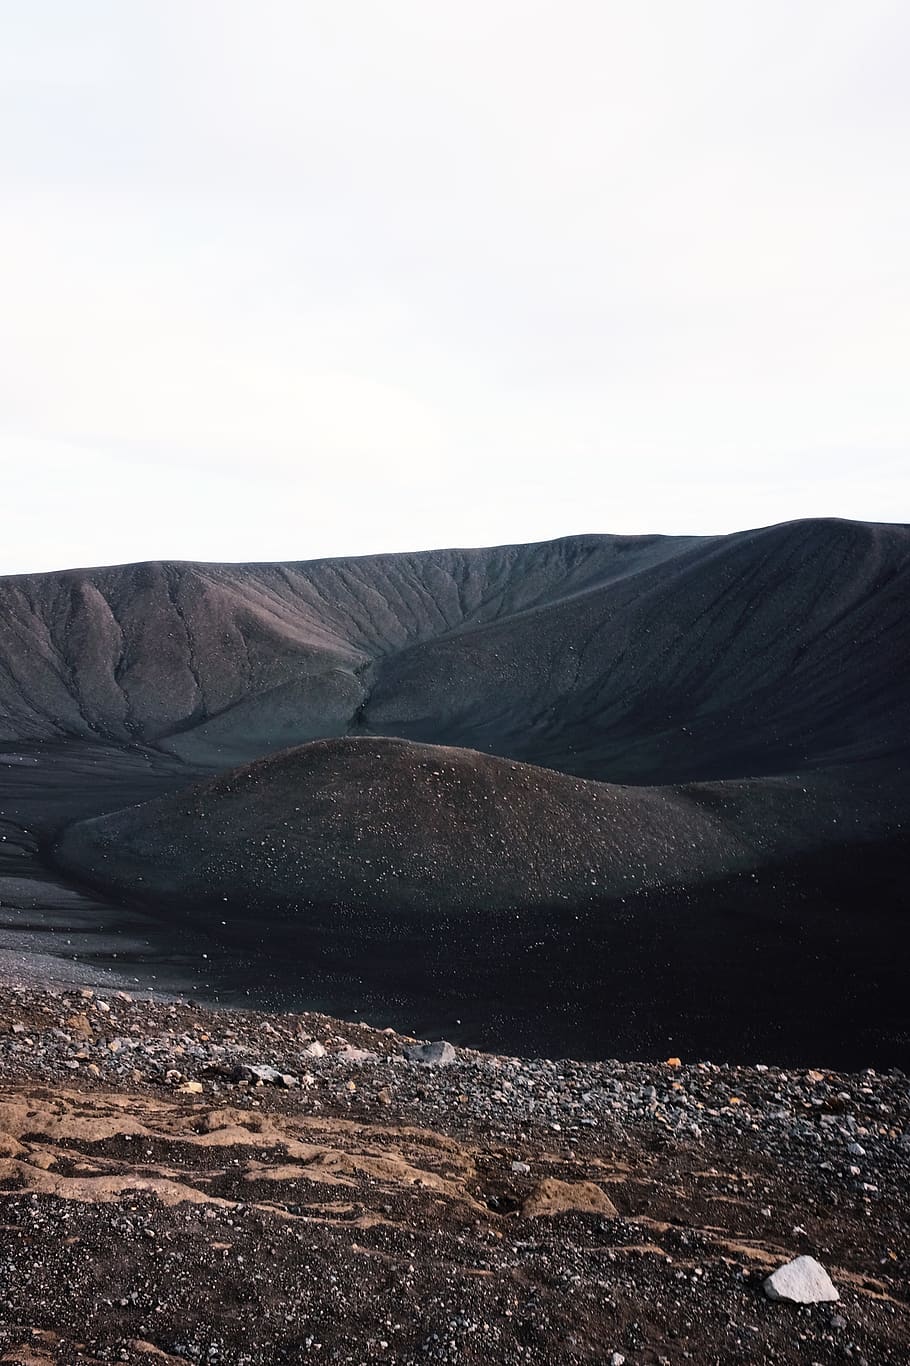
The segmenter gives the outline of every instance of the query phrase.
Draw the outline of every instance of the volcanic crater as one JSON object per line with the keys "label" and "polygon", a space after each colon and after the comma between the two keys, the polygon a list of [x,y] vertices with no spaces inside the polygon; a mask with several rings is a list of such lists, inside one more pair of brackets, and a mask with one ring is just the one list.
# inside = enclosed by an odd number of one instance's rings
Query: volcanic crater
{"label": "volcanic crater", "polygon": [[[773,1050],[775,1059],[897,1062],[909,1056],[900,967],[907,943],[910,528],[810,520],[722,537],[580,536],[534,545],[280,564],[151,563],[0,579],[1,894],[6,952],[38,947],[81,973],[149,970],[173,960],[174,935],[192,935],[180,967],[204,996],[363,1012],[378,1023],[435,1025],[473,1045],[591,1055],[680,1051],[733,1057]],[[111,947],[126,922],[148,948],[144,954]]]}

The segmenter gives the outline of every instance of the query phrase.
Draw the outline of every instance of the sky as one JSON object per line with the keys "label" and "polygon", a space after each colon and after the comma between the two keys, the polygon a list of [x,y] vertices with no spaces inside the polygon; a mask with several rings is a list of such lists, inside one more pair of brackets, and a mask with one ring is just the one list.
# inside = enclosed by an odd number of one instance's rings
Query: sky
{"label": "sky", "polygon": [[0,457],[3,496],[0,573],[147,559],[270,560],[534,540],[575,533],[717,533],[813,515],[910,522],[910,9],[905,0],[467,0],[78,0],[0,0]]}

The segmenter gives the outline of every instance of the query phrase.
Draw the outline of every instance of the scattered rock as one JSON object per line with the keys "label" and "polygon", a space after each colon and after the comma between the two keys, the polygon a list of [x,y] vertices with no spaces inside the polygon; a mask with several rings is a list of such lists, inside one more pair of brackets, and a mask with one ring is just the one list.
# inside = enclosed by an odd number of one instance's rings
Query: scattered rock
{"label": "scattered rock", "polygon": [[[160,1089],[163,1083],[178,1093],[187,1122],[197,1123],[208,1096],[238,1130],[267,1133],[274,1114],[296,1110],[318,1125],[323,1117],[355,1113],[358,1129],[395,1102],[396,1126],[378,1121],[383,1145],[391,1134],[450,1124],[484,1135],[483,1167],[492,1179],[486,1206],[496,1221],[489,1234],[494,1243],[513,1239],[523,1258],[551,1245],[566,1250],[567,1216],[576,1215],[572,1240],[584,1224],[597,1245],[599,1263],[628,1263],[619,1250],[653,1238],[666,1252],[666,1285],[682,1280],[703,1296],[722,1266],[698,1245],[673,1222],[665,1234],[634,1227],[641,1209],[661,1220],[667,1211],[642,1202],[632,1186],[616,1187],[598,1179],[633,1134],[689,1174],[694,1160],[704,1172],[705,1189],[682,1180],[678,1194],[685,1201],[745,1200],[757,1219],[784,1221],[787,1209],[811,1209],[816,1246],[824,1248],[831,1223],[842,1232],[857,1217],[852,1200],[859,1195],[863,1220],[871,1220],[865,1265],[843,1264],[880,1278],[891,1293],[901,1268],[894,1227],[883,1236],[881,1218],[897,1197],[910,1109],[908,1078],[896,1069],[880,1077],[825,1072],[818,1082],[804,1069],[740,1068],[703,1062],[673,1068],[674,1058],[651,1064],[506,1057],[458,1050],[443,1040],[421,1041],[306,1014],[299,1022],[278,1015],[266,1030],[260,1014],[227,1011],[206,1016],[188,1003],[140,1001],[125,1010],[111,994],[108,1013],[96,1001],[86,1008],[94,1029],[89,1035],[76,1026],[85,1001],[73,990],[49,998],[19,993],[0,1031],[0,1061],[13,1077],[66,1078],[66,1088],[128,1087]],[[838,1335],[843,1353],[870,1322],[851,1296],[851,1325],[834,1313],[837,1292],[818,1263],[799,1258],[768,1277],[767,1295],[799,1304],[828,1303],[828,1312],[813,1318],[808,1359],[828,1360],[818,1345]],[[735,1151],[744,1143],[766,1162],[760,1182],[742,1184],[739,1163],[715,1169],[714,1142]],[[768,1173],[803,1171],[809,1186],[793,1201]],[[765,1317],[768,1332],[785,1339],[789,1314],[772,1309]],[[822,1284],[786,1284],[808,1262]],[[641,1345],[630,1327],[621,1347],[637,1362]],[[273,1164],[268,1141],[254,1155],[257,1170]],[[609,1197],[618,1188],[630,1213],[620,1216]],[[791,1234],[791,1219],[777,1229],[767,1224],[768,1237]],[[604,1156],[595,1166],[584,1159],[589,1143]],[[398,1204],[379,1207],[384,1217],[402,1218]],[[610,1335],[602,1339],[600,1361],[610,1362]],[[688,1267],[694,1251],[705,1266]],[[237,1238],[229,1220],[225,1244]],[[718,1294],[709,1301],[722,1315]],[[422,1194],[423,1177],[410,1183]],[[741,1280],[751,1295],[751,1274]],[[806,1237],[798,1223],[792,1237]],[[286,1206],[297,1212],[296,1196]]]}
{"label": "scattered rock", "polygon": [[297,1077],[292,1074],[283,1073],[273,1066],[262,1064],[243,1064],[236,1070],[244,1079],[252,1081],[257,1084],[281,1086],[288,1088],[296,1087],[299,1083]]}

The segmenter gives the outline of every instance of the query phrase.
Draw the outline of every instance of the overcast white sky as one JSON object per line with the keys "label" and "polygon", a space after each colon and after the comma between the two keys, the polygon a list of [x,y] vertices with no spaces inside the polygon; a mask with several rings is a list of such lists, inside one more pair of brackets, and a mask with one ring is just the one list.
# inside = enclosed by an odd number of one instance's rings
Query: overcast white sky
{"label": "overcast white sky", "polygon": [[3,572],[148,558],[271,559],[526,540],[579,532],[715,532],[815,514],[910,521],[910,5],[902,0],[320,0],[0,0],[0,438]]}

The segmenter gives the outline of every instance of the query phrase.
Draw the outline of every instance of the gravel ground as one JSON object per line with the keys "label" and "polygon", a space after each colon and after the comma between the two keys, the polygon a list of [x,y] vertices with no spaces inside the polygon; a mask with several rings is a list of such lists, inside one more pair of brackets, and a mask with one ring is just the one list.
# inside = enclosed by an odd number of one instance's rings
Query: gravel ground
{"label": "gravel ground", "polygon": [[[910,1082],[905,1074],[722,1066],[671,1059],[660,1065],[501,1057],[459,1049],[424,1049],[403,1035],[311,1014],[266,1015],[78,989],[32,990],[3,987],[0,998],[0,1360],[21,1363],[164,1360],[194,1362],[629,1363],[903,1363],[910,1361]],[[835,1282],[838,1301],[801,1306],[765,1296],[768,1273],[802,1253],[817,1257]]]}

